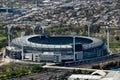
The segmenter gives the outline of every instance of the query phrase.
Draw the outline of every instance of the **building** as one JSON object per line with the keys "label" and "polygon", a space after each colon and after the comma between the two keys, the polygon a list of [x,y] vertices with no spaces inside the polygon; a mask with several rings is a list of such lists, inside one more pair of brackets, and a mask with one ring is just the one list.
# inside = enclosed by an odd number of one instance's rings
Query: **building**
{"label": "building", "polygon": [[[13,39],[11,43],[14,48],[14,50],[7,47],[6,50],[7,53],[6,54],[13,57],[13,52],[14,54],[14,58],[16,58],[16,56],[20,56],[19,59],[21,59],[22,55],[22,48],[23,46],[23,51],[24,55],[23,56],[25,60],[37,61],[50,62],[54,62],[58,63],[72,61],[76,61],[88,59],[99,58],[105,56],[109,54],[105,45],[105,41],[101,39],[90,37],[80,36],[64,35],[54,35],[56,36],[45,35],[41,34],[43,35],[35,35],[25,36]],[[19,52],[15,52],[15,49],[19,50]]]}
{"label": "building", "polygon": [[86,74],[88,75],[84,74],[73,74],[67,79],[70,80],[119,80],[120,78],[120,72],[118,71],[106,71],[98,70],[96,71],[91,74]]}

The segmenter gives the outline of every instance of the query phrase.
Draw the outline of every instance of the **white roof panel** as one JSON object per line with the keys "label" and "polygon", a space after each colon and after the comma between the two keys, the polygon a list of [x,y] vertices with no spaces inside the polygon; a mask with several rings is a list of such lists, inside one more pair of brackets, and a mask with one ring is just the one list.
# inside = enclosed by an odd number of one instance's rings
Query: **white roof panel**
{"label": "white roof panel", "polygon": [[75,78],[84,79],[94,79],[96,80],[99,79],[97,80],[101,79],[101,76],[93,75],[88,75],[78,74],[74,74],[69,77],[70,78],[77,79]]}

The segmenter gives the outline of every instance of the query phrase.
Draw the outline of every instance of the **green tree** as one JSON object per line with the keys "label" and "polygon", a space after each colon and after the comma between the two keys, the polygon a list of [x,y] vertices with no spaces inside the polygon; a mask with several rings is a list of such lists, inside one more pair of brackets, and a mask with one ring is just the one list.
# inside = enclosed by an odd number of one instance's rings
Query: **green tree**
{"label": "green tree", "polygon": [[42,66],[40,65],[36,65],[32,66],[32,71],[35,72],[39,72],[43,70]]}

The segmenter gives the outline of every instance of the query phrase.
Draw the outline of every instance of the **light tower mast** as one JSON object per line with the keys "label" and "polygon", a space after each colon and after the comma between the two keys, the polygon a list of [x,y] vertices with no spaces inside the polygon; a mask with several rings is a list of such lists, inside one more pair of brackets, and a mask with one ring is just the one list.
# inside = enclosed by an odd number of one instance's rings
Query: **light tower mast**
{"label": "light tower mast", "polygon": [[106,31],[107,35],[107,47],[109,54],[111,52],[109,46],[109,35],[110,35],[109,31],[109,27],[107,25],[105,26],[106,28],[107,33]]}
{"label": "light tower mast", "polygon": [[38,2],[39,1],[35,0],[35,8],[38,8]]}
{"label": "light tower mast", "polygon": [[8,46],[10,46],[10,40],[11,42],[10,37],[10,31],[12,26],[11,25],[7,25],[8,33]]}
{"label": "light tower mast", "polygon": [[45,27],[46,22],[43,20],[41,23],[42,33],[45,33],[45,29],[46,25]]}
{"label": "light tower mast", "polygon": [[90,37],[90,28],[91,22],[87,21],[86,22],[88,29],[88,37]]}
{"label": "light tower mast", "polygon": [[76,61],[75,49],[75,40],[76,32],[72,32],[73,40],[73,49],[74,61]]}
{"label": "light tower mast", "polygon": [[36,26],[34,24],[31,28],[34,35],[35,34],[34,29],[35,31]]}
{"label": "light tower mast", "polygon": [[[24,58],[24,46],[22,41],[21,45],[22,49],[22,55],[21,53],[22,57],[22,61]],[[21,32],[21,39],[23,39],[23,37],[25,33],[26,32]]]}

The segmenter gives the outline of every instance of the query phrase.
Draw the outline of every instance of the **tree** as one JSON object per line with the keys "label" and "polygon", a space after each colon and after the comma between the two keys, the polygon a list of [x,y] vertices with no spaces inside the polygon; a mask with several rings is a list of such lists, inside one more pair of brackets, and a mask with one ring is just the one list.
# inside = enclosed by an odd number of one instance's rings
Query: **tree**
{"label": "tree", "polygon": [[32,65],[32,71],[35,72],[41,72],[39,71],[43,70],[42,66],[38,65],[34,65],[33,67]]}
{"label": "tree", "polygon": [[115,36],[115,40],[119,41],[120,40],[119,36]]}

